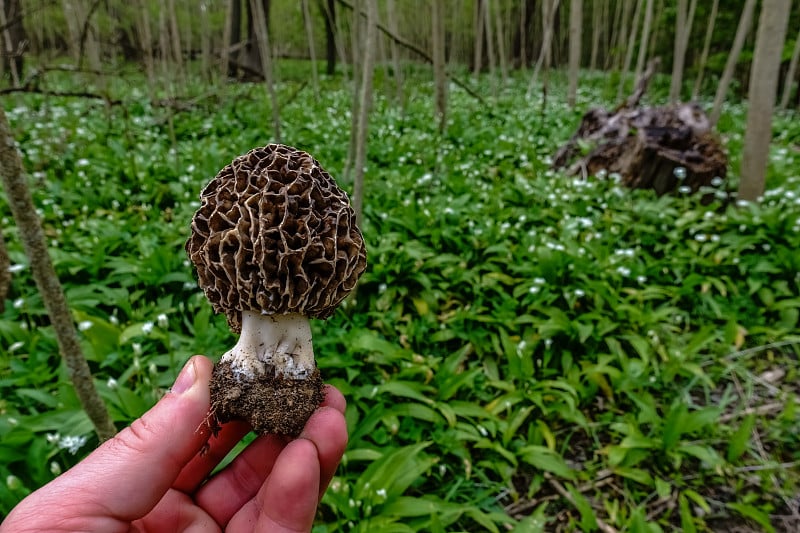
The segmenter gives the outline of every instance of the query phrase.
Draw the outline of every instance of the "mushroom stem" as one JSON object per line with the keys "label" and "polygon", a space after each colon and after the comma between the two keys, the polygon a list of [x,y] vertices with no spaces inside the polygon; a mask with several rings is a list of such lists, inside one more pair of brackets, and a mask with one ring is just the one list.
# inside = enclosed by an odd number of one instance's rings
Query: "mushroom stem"
{"label": "mushroom stem", "polygon": [[220,363],[229,363],[231,370],[239,381],[252,381],[270,371],[287,378],[303,380],[312,374],[316,366],[313,352],[311,328],[308,318],[300,314],[264,314],[243,310],[241,335],[234,347],[222,356]]}

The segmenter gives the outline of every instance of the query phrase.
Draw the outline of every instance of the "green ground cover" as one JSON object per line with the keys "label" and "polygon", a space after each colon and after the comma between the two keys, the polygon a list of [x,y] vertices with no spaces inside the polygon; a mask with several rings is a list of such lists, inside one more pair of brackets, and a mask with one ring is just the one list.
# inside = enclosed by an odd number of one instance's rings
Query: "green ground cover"
{"label": "green ground cover", "polygon": [[[422,77],[408,83],[405,114],[391,97],[391,82],[377,92],[370,132],[364,228],[370,264],[356,294],[330,320],[313,324],[317,357],[325,377],[347,396],[350,443],[343,463],[321,505],[317,531],[598,531],[598,524],[632,532],[728,530],[728,520],[764,531],[783,530],[800,493],[800,416],[798,412],[800,332],[800,130],[796,116],[778,117],[767,193],[759,206],[718,200],[706,205],[684,194],[656,199],[650,192],[621,190],[613,178],[581,180],[549,171],[549,158],[572,133],[583,111],[616,91],[600,77],[585,81],[576,111],[567,108],[556,76],[544,113],[540,97],[524,99],[527,80],[513,80],[488,107],[452,86],[449,129],[440,137],[432,118],[431,82]],[[216,357],[234,343],[222,316],[213,316],[182,250],[201,187],[234,156],[269,141],[270,115],[262,85],[190,86],[197,98],[179,110],[150,105],[144,85],[120,80],[109,82],[112,93],[127,105],[108,107],[100,101],[21,95],[6,96],[4,103],[24,157],[53,256],[101,393],[120,427],[143,413],[169,387],[186,358],[198,352]],[[13,286],[0,326],[0,513],[87,454],[96,440],[69,384],[5,201],[0,197],[0,220],[12,256]],[[326,80],[319,99],[290,68],[280,83],[284,141],[313,153],[334,176],[341,176],[348,145],[350,92],[340,78]],[[718,187],[734,190],[746,110],[739,104],[728,106],[720,126],[733,163],[730,181]],[[488,95],[489,80],[477,85]]]}

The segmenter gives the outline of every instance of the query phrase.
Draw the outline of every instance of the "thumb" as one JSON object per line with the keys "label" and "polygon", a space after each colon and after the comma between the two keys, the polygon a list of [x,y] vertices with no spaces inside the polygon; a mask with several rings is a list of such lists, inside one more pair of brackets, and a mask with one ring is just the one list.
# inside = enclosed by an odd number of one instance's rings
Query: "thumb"
{"label": "thumb", "polygon": [[208,438],[209,432],[204,423],[210,407],[209,385],[212,363],[206,357],[196,356],[187,362],[169,393],[144,415],[114,437],[104,443],[83,461],[54,481],[59,490],[49,492],[68,497],[74,507],[82,507],[85,514],[129,521],[142,517],[154,507],[171,486],[185,465],[196,455]]}

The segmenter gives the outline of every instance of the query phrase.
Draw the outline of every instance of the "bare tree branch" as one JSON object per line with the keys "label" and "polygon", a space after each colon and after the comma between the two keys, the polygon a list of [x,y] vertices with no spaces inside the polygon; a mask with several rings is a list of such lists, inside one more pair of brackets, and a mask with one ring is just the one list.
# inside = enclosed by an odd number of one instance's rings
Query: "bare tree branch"
{"label": "bare tree branch", "polygon": [[[382,24],[376,24],[377,29],[390,38],[398,44],[412,51],[418,55],[428,63],[433,64],[433,58],[423,50],[392,32]],[[447,73],[450,80],[478,101],[485,106],[489,104],[477,93],[467,85],[463,81],[449,73]],[[352,10],[354,6],[346,0],[338,0],[339,3]]]}

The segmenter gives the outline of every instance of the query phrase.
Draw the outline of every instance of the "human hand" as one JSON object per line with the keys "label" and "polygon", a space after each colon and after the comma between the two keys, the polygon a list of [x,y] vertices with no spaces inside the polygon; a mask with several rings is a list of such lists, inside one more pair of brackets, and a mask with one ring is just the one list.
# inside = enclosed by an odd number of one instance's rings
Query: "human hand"
{"label": "human hand", "polygon": [[212,471],[226,455],[250,430],[244,422],[228,422],[211,440],[205,421],[210,407],[209,386],[212,364],[206,357],[195,356],[186,364],[171,391],[138,420],[99,447],[80,463],[23,500],[0,526],[0,533],[35,531],[125,531],[248,531],[291,532],[310,531],[319,501],[332,478],[346,446],[347,432],[344,417],[345,399],[337,389],[327,385],[325,401],[309,420],[300,436],[294,440],[269,435],[258,437],[224,469],[209,478]]}

